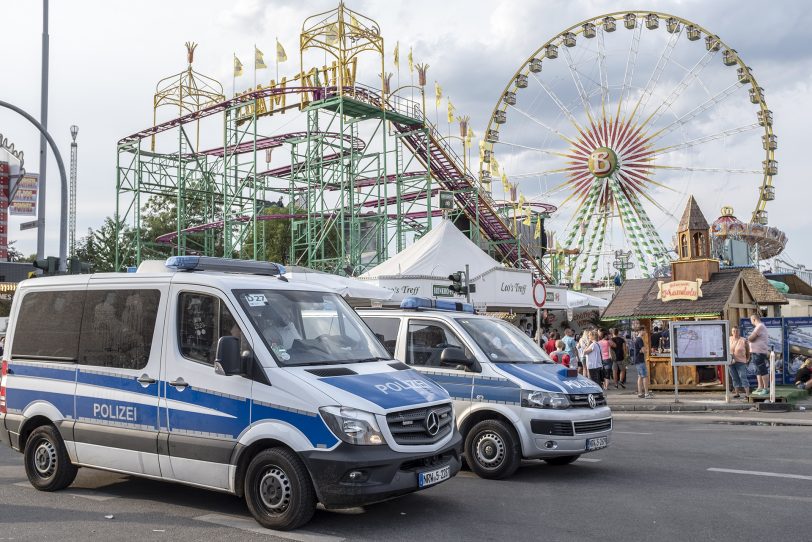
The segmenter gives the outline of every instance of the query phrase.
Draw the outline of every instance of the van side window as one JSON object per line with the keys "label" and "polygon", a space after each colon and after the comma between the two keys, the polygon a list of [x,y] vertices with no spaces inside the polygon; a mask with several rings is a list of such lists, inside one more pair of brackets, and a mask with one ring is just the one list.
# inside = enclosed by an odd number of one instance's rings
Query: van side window
{"label": "van side window", "polygon": [[85,297],[85,290],[29,292],[24,296],[20,307],[13,339],[13,358],[28,358],[46,361],[76,361],[78,357],[79,340]]}
{"label": "van side window", "polygon": [[364,320],[378,339],[384,346],[389,354],[394,357],[395,355],[397,338],[400,325],[400,319],[388,317],[382,318],[373,317]]}
{"label": "van side window", "polygon": [[223,336],[234,335],[241,339],[241,350],[249,348],[246,344],[245,336],[228,309],[220,299],[211,295],[184,292],[179,295],[178,329],[180,350],[183,356],[197,362],[213,365],[219,338]]}
{"label": "van side window", "polygon": [[465,350],[462,343],[455,334],[444,325],[438,322],[416,321],[410,321],[408,329],[406,357],[406,363],[410,365],[416,365],[432,367],[438,367],[442,366],[440,359],[442,351],[447,347],[455,347]]}
{"label": "van side window", "polygon": [[95,366],[140,370],[146,366],[149,360],[160,299],[160,291],[156,290],[139,289],[117,290],[88,290],[82,324],[79,363]]}

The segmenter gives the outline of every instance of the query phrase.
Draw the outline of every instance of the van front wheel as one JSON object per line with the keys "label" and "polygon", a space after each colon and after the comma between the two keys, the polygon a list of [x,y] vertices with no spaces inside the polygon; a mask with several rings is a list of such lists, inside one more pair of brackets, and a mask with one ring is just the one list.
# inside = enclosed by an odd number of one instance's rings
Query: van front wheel
{"label": "van front wheel", "polygon": [[311,519],[315,511],[316,501],[315,492],[305,466],[294,452],[284,448],[272,448],[260,452],[254,457],[247,468],[245,482],[245,497],[248,508],[256,520],[266,528],[281,530],[290,530],[302,526]]}
{"label": "van front wheel", "polygon": [[27,476],[33,487],[41,491],[57,491],[68,487],[75,479],[78,469],[71,462],[63,441],[56,428],[50,425],[44,425],[35,429],[27,439],[24,450],[24,463]]}
{"label": "van front wheel", "polygon": [[491,479],[499,479],[511,476],[518,468],[521,458],[521,451],[519,441],[511,427],[500,420],[491,419],[478,422],[467,434],[465,442],[465,452],[466,460],[472,471],[482,478]]}

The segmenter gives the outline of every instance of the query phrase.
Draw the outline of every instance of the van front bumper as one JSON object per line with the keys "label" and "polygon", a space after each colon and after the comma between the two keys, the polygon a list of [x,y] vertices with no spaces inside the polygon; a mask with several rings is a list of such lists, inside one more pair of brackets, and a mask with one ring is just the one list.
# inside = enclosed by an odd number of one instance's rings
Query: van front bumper
{"label": "van front bumper", "polygon": [[[443,448],[435,452],[413,454],[393,451],[387,446],[360,446],[342,443],[330,451],[315,451],[301,452],[301,456],[309,471],[320,502],[327,508],[343,508],[366,505],[390,499],[423,489],[418,484],[418,473],[431,471],[448,466],[451,478],[460,470],[461,462],[462,441],[459,432],[455,430],[449,443]],[[350,472],[361,472],[360,481],[350,481]]]}
{"label": "van front bumper", "polygon": [[539,459],[584,454],[595,450],[587,449],[591,439],[605,438],[607,447],[611,442],[611,435],[613,424],[611,411],[607,406],[594,409],[566,409],[562,410],[522,408],[522,426],[523,430],[522,441],[523,456],[527,459]]}

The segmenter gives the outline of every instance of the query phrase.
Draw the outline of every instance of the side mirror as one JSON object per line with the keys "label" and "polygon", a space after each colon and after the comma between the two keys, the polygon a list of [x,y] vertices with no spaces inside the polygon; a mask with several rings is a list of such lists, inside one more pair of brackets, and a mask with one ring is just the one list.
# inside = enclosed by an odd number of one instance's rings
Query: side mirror
{"label": "side mirror", "polygon": [[240,342],[239,338],[231,336],[222,336],[218,342],[216,356],[214,363],[215,372],[227,376],[243,374],[243,368],[242,357],[240,351]]}
{"label": "side mirror", "polygon": [[478,365],[477,361],[467,357],[463,349],[454,346],[444,348],[440,356],[440,360],[441,364],[454,366],[455,365],[462,365],[466,367],[466,370],[470,371],[475,370]]}

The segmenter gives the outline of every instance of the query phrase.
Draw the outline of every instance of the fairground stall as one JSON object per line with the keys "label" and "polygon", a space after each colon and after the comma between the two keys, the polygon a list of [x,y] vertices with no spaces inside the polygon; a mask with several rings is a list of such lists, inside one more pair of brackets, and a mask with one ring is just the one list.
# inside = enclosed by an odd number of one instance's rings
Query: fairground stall
{"label": "fairground stall", "polygon": [[[670,321],[728,319],[732,326],[766,306],[768,314],[775,314],[778,306],[787,303],[783,295],[774,288],[756,268],[720,269],[719,260],[710,258],[709,226],[695,201],[691,196],[678,228],[678,259],[671,262],[671,277],[632,279],[624,283],[601,316],[604,321],[630,320],[634,330],[644,330],[644,334],[651,389],[673,389],[674,383],[668,332]],[[680,366],[677,370],[679,389],[723,389],[723,378],[716,366]]]}

